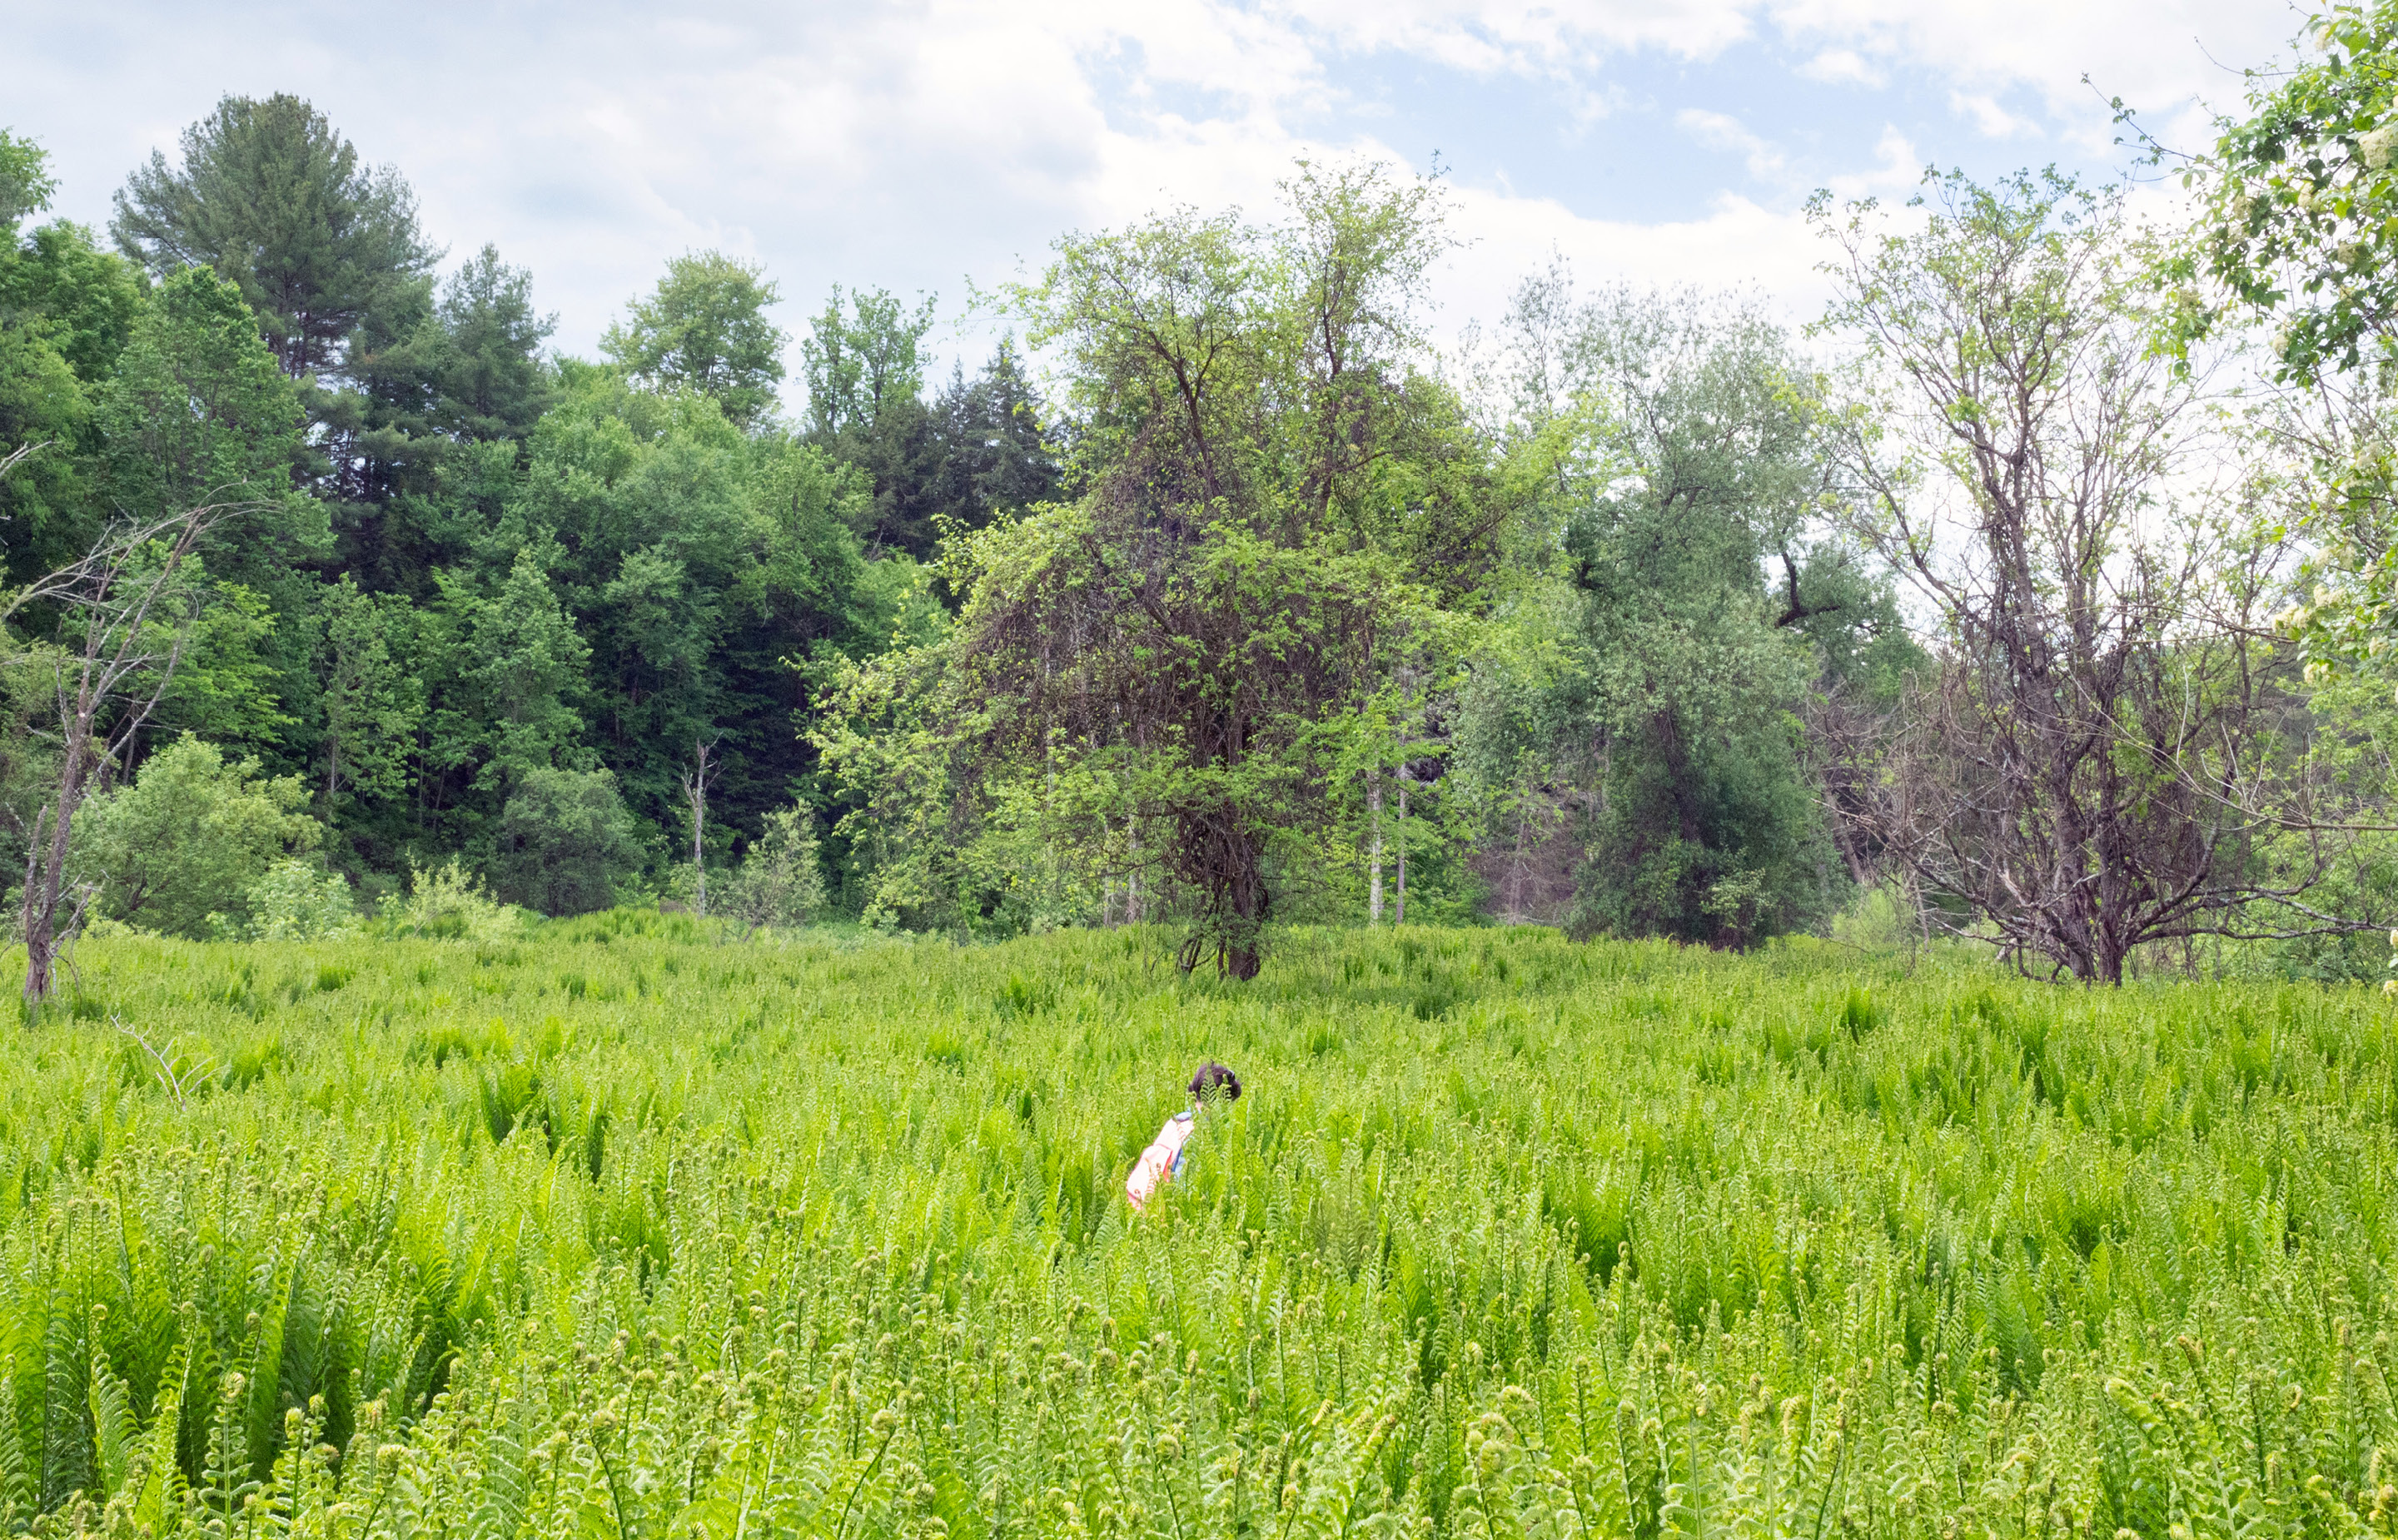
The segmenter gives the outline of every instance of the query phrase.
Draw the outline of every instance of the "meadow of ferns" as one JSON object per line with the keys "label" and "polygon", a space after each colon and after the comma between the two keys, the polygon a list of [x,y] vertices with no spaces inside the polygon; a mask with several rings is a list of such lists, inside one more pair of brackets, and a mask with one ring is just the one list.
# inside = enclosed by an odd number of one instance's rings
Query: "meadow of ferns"
{"label": "meadow of ferns", "polygon": [[[87,942],[74,993],[12,1036],[0,1098],[0,1532],[168,1535],[726,1536],[1850,1534],[2259,1535],[2388,1531],[2398,1517],[2398,1412],[2391,1386],[2398,1033],[2379,994],[2190,984],[2083,993],[1949,967],[1907,975],[1799,949],[1744,958],[1500,931],[1294,934],[1252,985],[1181,981],[1153,934],[1075,932],[998,945],[716,944],[685,919],[621,914],[547,925],[524,940],[201,945],[129,939]],[[1249,1092],[1204,1124],[1187,1173],[1146,1216],[1126,1212],[1122,1176],[1206,1056],[1233,1064]]]}

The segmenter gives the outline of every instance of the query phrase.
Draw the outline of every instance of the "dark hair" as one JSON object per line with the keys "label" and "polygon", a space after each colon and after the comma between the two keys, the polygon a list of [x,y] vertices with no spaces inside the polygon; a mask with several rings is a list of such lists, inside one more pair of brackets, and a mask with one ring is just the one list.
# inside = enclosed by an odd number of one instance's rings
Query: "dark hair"
{"label": "dark hair", "polygon": [[1242,1093],[1242,1088],[1233,1071],[1219,1063],[1209,1061],[1201,1066],[1190,1081],[1189,1090],[1192,1097],[1204,1099],[1211,1092],[1219,1089],[1226,1100],[1237,1100]]}

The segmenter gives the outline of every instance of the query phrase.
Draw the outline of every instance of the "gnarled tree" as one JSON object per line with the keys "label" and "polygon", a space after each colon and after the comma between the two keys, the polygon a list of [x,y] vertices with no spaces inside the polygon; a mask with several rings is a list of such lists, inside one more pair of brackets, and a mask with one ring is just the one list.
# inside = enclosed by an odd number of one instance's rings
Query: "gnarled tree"
{"label": "gnarled tree", "polygon": [[2081,980],[2119,983],[2133,950],[2150,941],[2255,931],[2257,911],[2306,887],[2307,871],[2265,873],[2258,839],[2283,811],[2272,778],[2277,716],[2264,639],[2274,558],[2221,515],[2200,383],[2161,354],[2118,202],[2052,176],[1979,187],[1954,177],[1937,181],[1920,230],[1895,234],[1865,206],[1838,220],[1820,200],[1813,213],[1840,247],[1829,325],[1861,338],[1869,389],[1850,421],[1845,450],[1857,499],[1854,530],[1907,579],[1939,621],[1939,678],[1918,693],[1866,808],[1875,836],[1958,928],[1988,935],[2019,961],[2038,960]]}
{"label": "gnarled tree", "polygon": [[1288,184],[1293,218],[1273,229],[1179,210],[1123,233],[1067,239],[1043,281],[1017,292],[1037,346],[1057,345],[1068,362],[1073,501],[980,533],[963,551],[972,594],[936,663],[940,706],[916,716],[920,759],[941,758],[956,832],[991,808],[1029,809],[1047,850],[1070,848],[1112,879],[1149,874],[1148,891],[1176,894],[1191,920],[1179,960],[1187,970],[1208,957],[1230,977],[1254,976],[1278,896],[1313,856],[1352,785],[1340,770],[1354,736],[1377,730],[1393,666],[1488,570],[1492,520],[1480,495],[1473,441],[1453,394],[1430,375],[1415,319],[1426,268],[1444,248],[1434,189],[1371,170],[1302,171]]}

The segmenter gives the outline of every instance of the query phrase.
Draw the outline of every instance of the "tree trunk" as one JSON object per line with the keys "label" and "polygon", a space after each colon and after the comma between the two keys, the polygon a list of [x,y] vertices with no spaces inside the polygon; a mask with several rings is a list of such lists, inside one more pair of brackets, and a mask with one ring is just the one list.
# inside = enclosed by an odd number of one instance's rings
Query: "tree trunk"
{"label": "tree trunk", "polygon": [[1127,814],[1129,864],[1125,883],[1125,923],[1136,926],[1143,922],[1139,880],[1139,864],[1140,848],[1137,814]]}
{"label": "tree trunk", "polygon": [[694,769],[682,776],[682,786],[691,808],[693,819],[693,850],[695,878],[694,913],[704,918],[707,913],[704,832],[708,786],[717,770],[711,764],[713,743],[701,742],[695,744]]}
{"label": "tree trunk", "polygon": [[1519,804],[1518,823],[1509,871],[1505,919],[1508,924],[1522,924],[1525,917],[1524,893],[1528,874],[1528,857],[1529,815]]}
{"label": "tree trunk", "polygon": [[1262,955],[1262,930],[1271,904],[1261,864],[1262,850],[1252,847],[1243,871],[1233,883],[1228,898],[1234,923],[1219,960],[1223,971],[1234,979],[1246,982],[1254,979],[1260,970]]}
{"label": "tree trunk", "polygon": [[1234,806],[1221,805],[1188,812],[1179,817],[1174,847],[1179,874],[1203,898],[1201,920],[1185,938],[1177,956],[1179,970],[1190,973],[1212,949],[1219,974],[1245,981],[1256,977],[1263,957],[1263,931],[1270,916],[1272,898],[1265,864],[1267,837]]}
{"label": "tree trunk", "polygon": [[73,817],[85,796],[88,774],[85,763],[90,738],[92,709],[88,681],[79,690],[75,711],[67,718],[61,785],[54,809],[48,810],[47,850],[42,850],[44,833],[39,816],[29,847],[24,920],[27,968],[21,997],[28,1006],[39,1005],[54,988],[59,943],[56,917],[64,896],[64,871],[69,853]]}
{"label": "tree trunk", "polygon": [[1406,830],[1408,788],[1410,778],[1407,765],[1403,762],[1398,770],[1397,821],[1394,924],[1402,927],[1406,922],[1407,877],[1407,858],[1408,843]]}
{"label": "tree trunk", "polygon": [[1368,802],[1370,814],[1369,884],[1368,897],[1369,923],[1379,925],[1382,919],[1384,904],[1381,819],[1382,811],[1382,789],[1379,766],[1374,772],[1369,787]]}

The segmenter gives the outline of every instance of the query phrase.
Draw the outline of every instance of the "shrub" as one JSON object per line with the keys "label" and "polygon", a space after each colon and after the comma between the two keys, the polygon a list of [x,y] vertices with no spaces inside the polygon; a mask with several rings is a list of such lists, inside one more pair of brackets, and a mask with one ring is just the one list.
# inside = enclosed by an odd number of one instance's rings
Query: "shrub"
{"label": "shrub", "polygon": [[503,808],[498,849],[492,863],[493,886],[500,898],[551,916],[578,915],[611,906],[618,881],[640,866],[644,854],[635,821],[625,808],[612,772],[536,769],[526,773]]}
{"label": "shrub", "polygon": [[383,900],[380,917],[387,934],[491,941],[510,939],[523,929],[519,912],[492,899],[478,877],[467,872],[454,855],[445,866],[430,872],[412,868],[408,896],[391,895]]}
{"label": "shrub", "polygon": [[357,933],[359,927],[347,881],[337,873],[319,872],[307,862],[295,859],[276,864],[250,888],[247,896],[248,918],[237,922],[222,915],[210,915],[212,931],[229,939],[289,942],[343,939]]}
{"label": "shrub", "polygon": [[236,926],[248,924],[251,891],[275,862],[317,847],[322,827],[303,811],[305,793],[298,777],[267,778],[255,759],[229,761],[215,744],[187,736],[153,753],[132,784],[93,799],[77,816],[74,831],[77,875],[101,883],[101,914],[171,935],[197,938],[213,934],[219,914]]}
{"label": "shrub", "polygon": [[761,836],[751,844],[741,866],[710,891],[711,910],[752,926],[795,926],[803,924],[824,905],[825,893],[811,815],[805,809],[795,807],[767,815]]}

